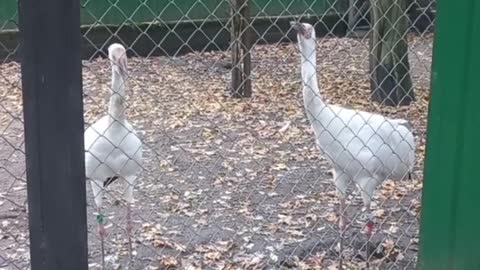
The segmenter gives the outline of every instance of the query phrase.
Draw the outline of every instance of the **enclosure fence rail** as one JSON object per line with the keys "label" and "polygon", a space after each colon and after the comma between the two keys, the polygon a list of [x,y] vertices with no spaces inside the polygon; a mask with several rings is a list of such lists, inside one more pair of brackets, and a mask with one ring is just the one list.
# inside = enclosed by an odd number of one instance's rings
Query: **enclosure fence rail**
{"label": "enclosure fence rail", "polygon": [[27,180],[31,270],[88,269],[87,258],[86,198],[83,137],[83,112],[80,47],[81,36],[78,30],[80,26],[80,7],[78,1],[65,1],[51,0],[40,3],[33,1],[19,0],[19,15],[22,49],[22,83]]}

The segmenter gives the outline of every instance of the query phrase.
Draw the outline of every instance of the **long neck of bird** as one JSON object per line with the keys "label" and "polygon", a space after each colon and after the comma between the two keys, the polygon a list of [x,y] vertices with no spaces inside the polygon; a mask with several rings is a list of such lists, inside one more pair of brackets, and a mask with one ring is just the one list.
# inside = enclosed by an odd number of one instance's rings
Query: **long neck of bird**
{"label": "long neck of bird", "polygon": [[123,121],[125,118],[125,91],[127,86],[126,84],[126,80],[125,76],[121,74],[112,66],[112,94],[109,101],[109,106],[108,111],[109,115],[114,119],[112,120]]}
{"label": "long neck of bird", "polygon": [[307,40],[300,44],[301,52],[301,68],[302,82],[304,105],[308,113],[312,116],[316,117],[319,113],[326,105],[322,99],[320,95],[317,79],[316,60],[316,46],[314,40]]}

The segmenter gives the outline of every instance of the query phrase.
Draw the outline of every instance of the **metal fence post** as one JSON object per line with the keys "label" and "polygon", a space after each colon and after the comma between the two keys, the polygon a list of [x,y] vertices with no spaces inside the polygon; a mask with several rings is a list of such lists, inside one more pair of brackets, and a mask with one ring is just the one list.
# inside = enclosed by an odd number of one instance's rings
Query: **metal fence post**
{"label": "metal fence post", "polygon": [[31,270],[82,270],[88,268],[87,259],[86,192],[84,165],[82,81],[80,51],[81,38],[80,31],[80,4],[78,0],[49,0],[41,1],[19,0],[19,17],[22,42],[22,77],[25,129],[25,140],[27,175],[30,238]]}
{"label": "metal fence post", "polygon": [[480,4],[475,0],[454,2],[447,0],[439,0],[433,59],[431,104],[429,114],[424,186],[422,200],[422,215],[420,235],[420,252],[417,270],[480,269],[480,262],[478,244],[480,238],[478,231],[480,220],[478,213],[480,183],[478,175],[478,153],[480,149],[479,137],[480,133],[478,102],[480,98],[478,75],[480,71],[480,53],[477,49],[480,45]]}

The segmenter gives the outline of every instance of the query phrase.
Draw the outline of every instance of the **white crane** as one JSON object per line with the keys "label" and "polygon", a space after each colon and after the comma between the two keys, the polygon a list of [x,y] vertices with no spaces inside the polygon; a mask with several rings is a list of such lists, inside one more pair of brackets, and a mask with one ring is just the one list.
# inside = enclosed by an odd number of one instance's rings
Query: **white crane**
{"label": "white crane", "polygon": [[[340,200],[339,226],[343,234],[345,226],[343,216],[347,187],[352,182],[356,184],[360,191],[367,214],[367,236],[369,240],[373,229],[373,222],[370,207],[373,194],[377,186],[387,179],[397,180],[410,178],[415,159],[415,145],[414,136],[407,126],[409,125],[407,120],[399,119],[391,119],[378,114],[344,108],[326,103],[320,95],[316,73],[316,39],[314,27],[307,23],[299,23],[291,22],[297,33],[298,44],[301,55],[301,74],[304,106],[307,116],[314,131],[315,139],[319,148],[333,167],[333,177]],[[367,246],[367,263],[369,255]],[[342,250],[342,242],[340,244]]]}
{"label": "white crane", "polygon": [[131,205],[133,202],[133,196],[134,184],[138,174],[141,170],[142,158],[142,142],[138,137],[134,129],[127,120],[125,114],[125,99],[127,84],[127,58],[125,48],[119,44],[111,44],[108,49],[108,55],[111,62],[112,78],[111,96],[109,101],[108,114],[104,116],[89,127],[85,132],[85,144],[86,154],[85,158],[86,172],[86,177],[91,180],[91,185],[93,192],[95,203],[98,209],[98,214],[97,218],[99,235],[101,240],[102,250],[102,261],[103,267],[105,267],[104,256],[104,238],[105,234],[104,223],[104,217],[102,213],[102,207],[105,188],[113,182],[117,180],[122,180],[127,186],[124,195],[127,206],[126,220],[127,224],[126,228],[128,239],[129,256],[131,257],[132,253],[131,232],[132,228],[131,213]]}

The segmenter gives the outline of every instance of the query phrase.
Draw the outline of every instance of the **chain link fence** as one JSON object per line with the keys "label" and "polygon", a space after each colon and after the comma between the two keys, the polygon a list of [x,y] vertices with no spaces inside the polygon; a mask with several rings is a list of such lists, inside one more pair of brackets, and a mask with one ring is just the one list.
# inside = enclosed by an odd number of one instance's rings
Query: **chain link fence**
{"label": "chain link fence", "polygon": [[0,153],[1,157],[0,176],[0,269],[29,269],[29,242],[27,209],[26,176],[24,142],[21,85],[20,63],[14,61],[19,48],[16,41],[17,17],[16,9],[9,10],[4,8],[2,2],[0,25],[0,118]]}
{"label": "chain link fence", "polygon": [[[383,102],[373,101],[371,88],[378,72],[370,63],[382,64],[383,59],[372,57],[372,36],[380,19],[374,18],[372,5],[383,1],[338,0],[270,1],[264,0],[238,1],[249,5],[248,27],[240,31],[251,32],[251,97],[240,99],[231,96],[232,69],[236,67],[232,60],[232,7],[237,1],[218,0],[182,1],[102,1],[82,0],[83,76],[86,127],[108,114],[112,85],[112,62],[107,56],[107,48],[114,43],[121,43],[127,50],[128,60],[126,98],[126,116],[143,143],[143,156],[140,172],[134,184],[132,211],[133,260],[128,259],[127,212],[124,195],[129,183],[112,179],[106,190],[102,214],[105,221],[105,259],[107,269],[118,269],[127,264],[133,269],[338,269],[341,257],[344,269],[363,269],[368,263],[371,269],[414,269],[417,257],[420,204],[435,6],[434,0],[397,0],[382,9],[389,15],[379,16],[397,28],[397,22],[405,18],[408,25],[401,34],[396,28],[386,29],[379,40],[387,42],[388,32],[396,32],[408,45],[397,66],[406,58],[412,88],[403,90],[416,96],[409,106],[389,106]],[[332,167],[315,142],[315,133],[305,108],[299,46],[290,21],[308,22],[315,27],[318,84],[322,99],[328,103],[408,120],[415,136],[416,157],[411,179],[401,181],[385,180],[376,188],[371,205],[375,226],[372,238],[367,242],[361,192],[353,184],[348,187],[343,210],[339,208],[340,198],[333,180]],[[28,227],[20,75],[16,26],[16,3],[12,0],[11,14],[1,12],[0,23],[0,149],[1,160],[0,169],[0,269],[29,269]],[[98,209],[88,180],[88,200],[90,269],[101,269],[101,243],[97,230]],[[344,216],[347,224],[344,233],[338,227],[340,216]],[[391,13],[397,6],[406,13],[396,19]],[[233,15],[245,15],[239,8]]]}

